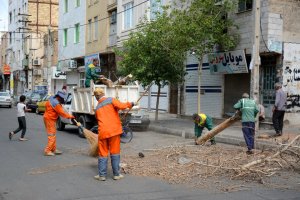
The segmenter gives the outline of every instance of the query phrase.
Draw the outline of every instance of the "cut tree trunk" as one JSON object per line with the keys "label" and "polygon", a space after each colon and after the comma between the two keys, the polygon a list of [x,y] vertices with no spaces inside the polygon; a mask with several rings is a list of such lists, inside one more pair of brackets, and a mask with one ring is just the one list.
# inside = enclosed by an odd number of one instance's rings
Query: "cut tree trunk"
{"label": "cut tree trunk", "polygon": [[233,124],[237,121],[240,120],[240,113],[238,112],[236,112],[233,116],[227,119],[223,122],[212,129],[212,130],[198,138],[196,141],[197,144],[201,145],[205,143],[207,141],[212,138],[219,133]]}

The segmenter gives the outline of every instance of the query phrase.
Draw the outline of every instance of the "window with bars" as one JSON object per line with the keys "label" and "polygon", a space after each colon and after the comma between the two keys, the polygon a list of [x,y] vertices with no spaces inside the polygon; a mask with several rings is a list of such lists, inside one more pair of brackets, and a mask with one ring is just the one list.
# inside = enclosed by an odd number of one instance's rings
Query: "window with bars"
{"label": "window with bars", "polygon": [[238,3],[238,12],[242,12],[250,10],[252,10],[253,4],[253,0],[239,0]]}
{"label": "window with bars", "polygon": [[94,40],[97,40],[98,38],[98,30],[99,32],[98,28],[99,30],[98,23],[98,16],[97,16],[95,17],[94,18]]}

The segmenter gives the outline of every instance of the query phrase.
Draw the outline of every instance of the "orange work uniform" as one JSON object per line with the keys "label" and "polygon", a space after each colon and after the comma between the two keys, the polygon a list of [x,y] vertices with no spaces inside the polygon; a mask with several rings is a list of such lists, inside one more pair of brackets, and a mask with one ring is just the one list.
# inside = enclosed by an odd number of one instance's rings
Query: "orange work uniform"
{"label": "orange work uniform", "polygon": [[74,118],[73,116],[65,112],[60,103],[55,97],[56,96],[52,96],[46,103],[45,105],[46,109],[44,115],[44,122],[48,137],[48,143],[44,151],[45,153],[54,152],[56,149],[56,122],[59,115],[65,118]]}
{"label": "orange work uniform", "polygon": [[121,122],[118,111],[133,107],[130,102],[123,103],[114,98],[102,97],[99,101],[95,112],[95,116],[97,120],[98,124],[98,140],[99,148],[98,152],[100,157],[108,157],[108,153],[113,154],[120,154],[120,136],[122,133],[122,127]]}

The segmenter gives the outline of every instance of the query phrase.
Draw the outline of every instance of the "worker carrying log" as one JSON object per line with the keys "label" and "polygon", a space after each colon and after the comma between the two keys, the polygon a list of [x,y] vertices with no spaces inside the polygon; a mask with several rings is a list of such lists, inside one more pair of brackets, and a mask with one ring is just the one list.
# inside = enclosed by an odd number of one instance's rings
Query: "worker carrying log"
{"label": "worker carrying log", "polygon": [[120,162],[120,137],[123,132],[121,122],[118,111],[133,107],[135,103],[131,102],[127,102],[123,103],[118,100],[114,98],[109,97],[105,97],[104,89],[99,88],[95,88],[94,95],[98,102],[95,112],[95,116],[98,124],[98,155],[99,153],[98,162],[98,174],[94,178],[97,180],[105,181],[106,179],[107,170],[108,154],[110,153],[111,164],[113,171],[113,179],[116,180],[123,178],[123,175],[120,174],[119,166]]}
{"label": "worker carrying log", "polygon": [[104,77],[103,75],[100,75],[101,69],[98,65],[99,65],[99,63],[98,59],[93,59],[93,62],[87,66],[86,72],[85,87],[90,87],[90,83],[92,79],[94,82],[95,83],[101,79],[101,78],[105,78]]}
{"label": "worker carrying log", "polygon": [[258,114],[259,110],[258,106],[255,101],[255,100],[249,98],[249,94],[245,93],[242,95],[242,99],[239,100],[234,106],[235,109],[239,110],[242,114],[242,129],[245,141],[248,149],[247,154],[253,154],[254,145],[255,131],[255,127],[256,115]]}
{"label": "worker carrying log", "polygon": [[56,122],[59,115],[65,118],[74,119],[75,117],[65,112],[61,104],[63,104],[66,97],[66,94],[60,91],[59,90],[55,96],[51,96],[49,100],[47,101],[45,105],[46,109],[43,117],[46,130],[47,131],[48,141],[46,148],[44,150],[44,155],[47,156],[52,156],[62,154],[62,152],[56,149]]}
{"label": "worker carrying log", "polygon": [[[203,113],[197,114],[198,113],[194,113],[192,119],[193,117],[194,123],[194,131],[196,138],[196,143],[195,141],[196,146],[198,144],[197,141],[198,138],[201,137],[202,133],[204,128],[207,128],[209,131],[213,129],[213,121],[211,117]],[[213,137],[210,139],[211,145],[215,145],[216,143],[215,138]]]}

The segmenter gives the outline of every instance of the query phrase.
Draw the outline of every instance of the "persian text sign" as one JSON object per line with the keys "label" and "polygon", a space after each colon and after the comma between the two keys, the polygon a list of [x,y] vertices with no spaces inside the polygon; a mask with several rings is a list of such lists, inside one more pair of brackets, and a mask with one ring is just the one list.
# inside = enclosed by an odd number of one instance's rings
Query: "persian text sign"
{"label": "persian text sign", "polygon": [[236,50],[238,51],[233,51],[220,53],[216,53],[208,54],[208,60],[211,74],[227,74],[244,73],[248,73],[248,69],[244,51],[242,50]]}

